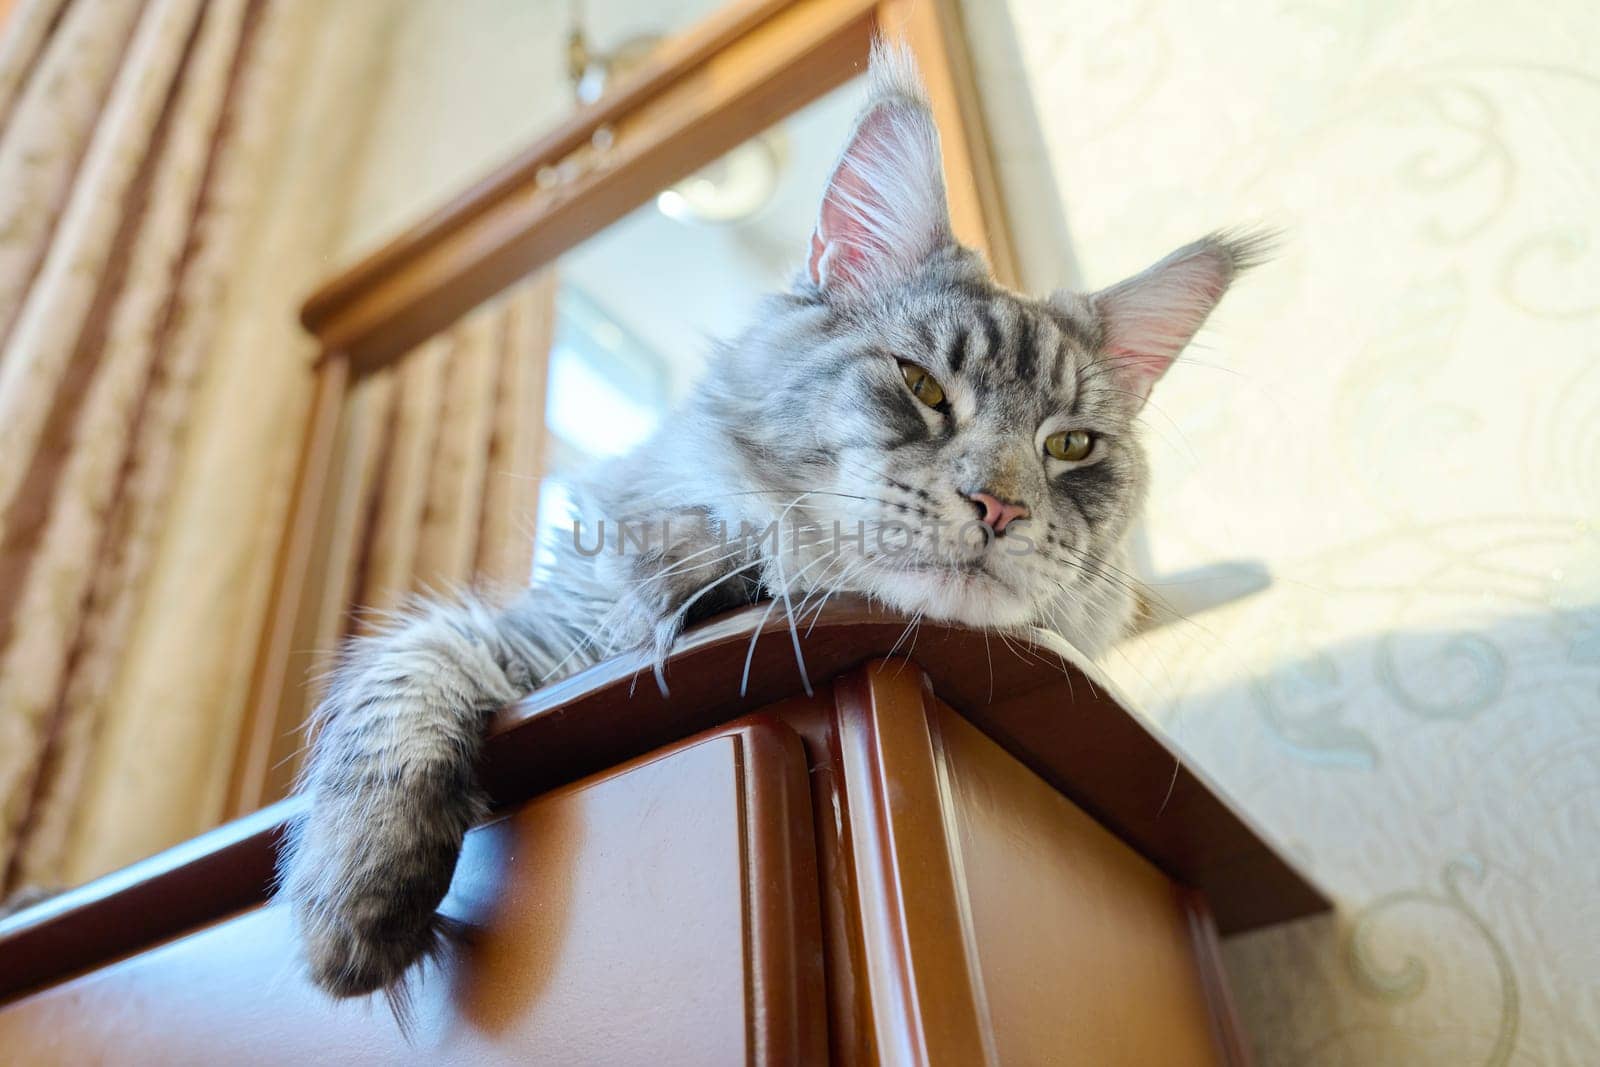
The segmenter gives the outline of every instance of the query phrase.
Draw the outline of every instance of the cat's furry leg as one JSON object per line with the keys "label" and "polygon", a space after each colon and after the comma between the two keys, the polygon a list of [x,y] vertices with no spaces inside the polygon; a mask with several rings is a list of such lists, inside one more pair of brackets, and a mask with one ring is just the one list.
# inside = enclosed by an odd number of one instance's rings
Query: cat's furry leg
{"label": "cat's furry leg", "polygon": [[657,644],[662,655],[694,608],[706,611],[748,600],[753,586],[739,580],[734,553],[689,534],[636,555],[583,559],[562,542],[555,546],[561,560],[548,579],[502,612],[474,600],[423,603],[382,633],[353,642],[312,722],[316,735],[301,783],[311,810],[293,829],[280,863],[281,893],[293,907],[312,979],[331,995],[352,996],[395,988],[411,966],[438,946],[442,921],[435,911],[450,884],[464,835],[487,809],[474,773],[485,727],[492,712],[551,680],[619,650]]}
{"label": "cat's furry leg", "polygon": [[449,886],[465,833],[485,812],[485,800],[474,774],[486,721],[495,710],[529,693],[551,668],[551,654],[531,614],[531,596],[503,613],[474,600],[424,604],[385,632],[353,642],[315,718],[316,736],[300,786],[312,802],[307,817],[294,827],[280,862],[281,891],[293,907],[313,981],[334,996],[355,996],[394,986],[412,964],[435,948],[441,930],[436,908]]}

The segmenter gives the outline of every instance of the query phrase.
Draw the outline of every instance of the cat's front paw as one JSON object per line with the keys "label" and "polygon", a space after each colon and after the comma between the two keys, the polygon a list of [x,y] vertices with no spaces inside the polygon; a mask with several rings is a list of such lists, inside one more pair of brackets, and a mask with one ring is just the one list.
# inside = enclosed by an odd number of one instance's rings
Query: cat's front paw
{"label": "cat's front paw", "polygon": [[473,816],[458,778],[446,799],[437,770],[384,775],[361,790],[341,796],[315,795],[313,808],[296,834],[285,868],[285,890],[292,903],[312,981],[326,992],[339,997],[359,996],[398,985],[409,969],[439,948],[442,921],[435,911],[450,886],[463,835]]}
{"label": "cat's front paw", "polygon": [[318,727],[301,786],[309,808],[292,829],[281,863],[281,891],[293,908],[313,982],[334,996],[353,996],[398,986],[409,969],[438,946],[443,920],[435,911],[449,887],[466,832],[486,811],[486,803],[473,775],[483,729],[490,713],[522,694],[507,672],[528,677],[527,655],[512,656],[498,617],[471,601],[422,605],[392,629],[353,644],[314,719]]}
{"label": "cat's front paw", "polygon": [[437,936],[431,925],[422,926],[399,925],[396,938],[376,934],[373,926],[363,929],[346,928],[334,923],[302,923],[302,935],[311,978],[318,987],[336,998],[362,996],[398,985],[413,965],[436,950]]}

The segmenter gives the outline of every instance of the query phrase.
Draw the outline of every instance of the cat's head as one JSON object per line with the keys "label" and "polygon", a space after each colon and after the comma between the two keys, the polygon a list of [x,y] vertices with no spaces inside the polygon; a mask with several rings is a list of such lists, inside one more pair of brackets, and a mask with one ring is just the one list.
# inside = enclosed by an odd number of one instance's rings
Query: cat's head
{"label": "cat's head", "polygon": [[1236,275],[1263,251],[1260,238],[1213,235],[1180,249],[1141,273],[1096,293],[1058,292],[1039,300],[997,286],[979,256],[955,243],[947,207],[938,133],[909,58],[881,50],[873,57],[871,96],[826,187],[804,274],[740,346],[718,391],[740,412],[735,440],[791,519],[802,519],[811,532],[805,552],[785,566],[782,580],[803,590],[838,587],[869,593],[904,611],[988,626],[1057,621],[1062,609],[1092,610],[1096,599],[1127,598],[1119,548],[1144,499],[1148,472],[1133,423],[1153,386],[1192,338]]}

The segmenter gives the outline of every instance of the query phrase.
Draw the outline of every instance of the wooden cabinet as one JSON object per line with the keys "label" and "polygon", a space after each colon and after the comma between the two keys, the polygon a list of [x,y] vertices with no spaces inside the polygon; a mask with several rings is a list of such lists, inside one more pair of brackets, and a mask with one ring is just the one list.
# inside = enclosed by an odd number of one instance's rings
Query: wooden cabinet
{"label": "wooden cabinet", "polygon": [[[0,1049],[15,1063],[295,1063],[806,1064],[810,1063],[1201,1064],[1244,1062],[1244,1046],[1228,1009],[1203,882],[1231,897],[1227,914],[1269,920],[1322,906],[1320,898],[1209,789],[1175,781],[1161,746],[1103,692],[1055,707],[1060,730],[1077,729],[1080,752],[1119,752],[1125,781],[1144,782],[1162,758],[1174,837],[1145,855],[1128,840],[1153,794],[1141,787],[1072,797],[1071,766],[1042,762],[1016,740],[1033,729],[1016,708],[1060,699],[1059,681],[1091,684],[1070,662],[996,663],[994,699],[968,709],[980,635],[936,628],[913,659],[877,659],[894,628],[864,609],[833,610],[806,645],[814,676],[831,679],[806,697],[791,664],[769,651],[756,660],[751,697],[730,696],[757,616],[737,616],[693,635],[668,666],[681,689],[628,697],[628,664],[603,665],[504,715],[491,739],[488,775],[501,803],[495,818],[471,834],[444,910],[466,933],[413,987],[406,1033],[382,1001],[330,1002],[304,980],[286,911],[264,903],[273,844],[292,801],[0,923]],[[1244,901],[1231,899],[1236,871],[1268,871],[1274,907],[1253,882]]]}
{"label": "wooden cabinet", "polygon": [[869,711],[841,718],[859,904],[877,1045],[894,1062],[983,1063],[1200,1064],[1222,1062],[1214,1034],[1235,1025],[1220,1005],[1207,1004],[1205,980],[1192,944],[1188,906],[1180,888],[950,709],[916,690],[919,679],[882,666],[853,682]]}
{"label": "wooden cabinet", "polygon": [[35,994],[0,1012],[0,1042],[9,1062],[79,1064],[91,1062],[195,1063],[418,1062],[678,1063],[813,1062],[824,1048],[820,935],[804,754],[797,735],[778,722],[757,719],[730,726],[533,800],[471,833],[443,912],[469,926],[470,935],[428,968],[412,992],[409,1041],[382,1001],[333,1003],[299,975],[287,909],[263,905]]}

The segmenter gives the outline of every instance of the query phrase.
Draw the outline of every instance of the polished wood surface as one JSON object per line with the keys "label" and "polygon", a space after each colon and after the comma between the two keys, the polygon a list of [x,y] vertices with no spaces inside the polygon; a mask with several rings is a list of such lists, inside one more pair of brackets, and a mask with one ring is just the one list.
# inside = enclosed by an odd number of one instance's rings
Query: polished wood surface
{"label": "polished wood surface", "polygon": [[[1113,696],[1105,680],[1054,636],[1039,631],[1010,648],[975,630],[924,622],[908,659],[928,676],[935,692],[1030,769],[1174,880],[1206,893],[1224,935],[1326,910],[1328,900],[1213,787]],[[687,633],[666,665],[667,695],[656,690],[646,656],[620,656],[549,687],[497,717],[486,747],[484,778],[498,804],[509,805],[629,760],[799,692],[800,681],[784,618],[758,606],[725,616]],[[266,896],[275,836],[297,802],[289,801],[213,832],[138,867],[70,891],[40,907],[0,921],[0,995],[46,982],[91,959],[123,953]],[[867,661],[905,651],[906,620],[853,601],[836,597],[802,632],[801,646],[810,677],[819,684]],[[167,870],[190,871],[168,887],[162,913],[146,914],[137,902],[163,899],[159,886]],[[750,685],[739,692],[748,653]]]}
{"label": "polished wood surface", "polygon": [[1187,911],[1195,964],[1199,972],[1208,1006],[1216,1047],[1221,1050],[1223,1062],[1238,1067],[1252,1067],[1253,1056],[1234,1002],[1223,963],[1221,943],[1213,912],[1203,893],[1186,888],[1183,893]]}
{"label": "polished wood surface", "polygon": [[[844,604],[824,614],[804,647],[816,694],[765,702],[801,686],[785,637],[748,611],[695,631],[667,664],[672,696],[632,685],[648,665],[633,659],[608,662],[501,716],[490,739],[488,767],[500,816],[473,832],[444,910],[472,933],[424,976],[409,1045],[379,1004],[330,1003],[306,985],[282,908],[262,908],[275,842],[296,804],[280,804],[141,865],[0,922],[0,993],[23,996],[0,1008],[0,1044],[34,1062],[216,1060],[492,1061],[520,1055],[541,1062],[680,1063],[1249,1063],[1231,1008],[1206,893],[1161,868],[958,710],[975,688],[982,634],[924,628],[912,660],[873,654],[906,633],[902,621]],[[1009,708],[1070,676],[1074,694],[1090,693],[1091,677],[1040,634],[1026,656],[996,659],[984,682]],[[1103,694],[1072,696],[1073,722],[1087,751],[1104,751],[1107,716],[1137,722]],[[1196,793],[1170,813],[1203,840],[1228,840],[1205,821],[1236,819],[1226,807],[1197,808]],[[680,740],[739,701],[766,703],[762,713]],[[749,693],[730,703],[751,637],[757,641]],[[1226,883],[1226,865],[1214,893],[1246,893],[1259,910],[1259,888]],[[595,760],[610,770],[561,786]]]}
{"label": "polished wood surface", "polygon": [[270,892],[277,849],[285,823],[296,803],[284,802],[248,815],[163,852],[0,919],[0,999],[14,996],[148,947],[264,901]]}
{"label": "polished wood surface", "polygon": [[[1027,766],[1176,881],[1204,891],[1215,909],[1219,928],[1226,935],[1326,909],[1327,900],[1198,769],[1181,760],[1160,736],[1119,702],[1109,681],[1056,636],[1039,630],[1007,644],[963,627],[923,621],[912,644],[904,618],[837,596],[813,622],[805,620],[800,644],[811,679],[822,680],[875,658],[903,653],[929,676],[936,692]],[[785,619],[758,606],[720,618],[688,634],[667,664],[668,695],[651,686],[648,657],[620,657],[542,691],[500,718],[485,773],[499,795],[513,796],[535,783],[562,781],[571,769],[603,766],[764,704],[793,695],[800,683]],[[747,652],[751,657],[750,686],[742,696],[739,685]]]}
{"label": "polished wood surface", "polygon": [[809,759],[827,998],[828,1063],[867,1064],[878,1062],[873,1008],[867,976],[861,917],[861,890],[854,872],[854,840],[851,830],[851,803],[845,785],[839,741],[842,710],[833,686],[825,686],[813,696],[793,698],[768,707],[767,712],[795,729],[806,745]]}
{"label": "polished wood surface", "polygon": [[848,798],[852,861],[859,888],[865,983],[870,999],[879,1061],[889,1064],[996,1063],[984,1004],[974,995],[975,961],[963,933],[962,888],[956,876],[940,806],[940,767],[931,736],[931,700],[922,674],[899,662],[883,663],[841,681],[837,694],[843,778]]}
{"label": "polished wood surface", "polygon": [[821,957],[805,758],[798,736],[771,718],[749,720],[540,798],[472,833],[443,911],[470,928],[468,940],[431,965],[413,991],[411,1033],[404,1036],[381,1001],[329,1001],[301,977],[287,913],[279,907],[256,908],[0,1009],[0,1044],[9,1063],[358,1063],[812,1064],[825,1057]]}
{"label": "polished wood surface", "polygon": [[900,662],[880,662],[840,680],[836,690],[845,816],[859,904],[865,998],[870,1001],[876,1059],[884,1063],[1081,1063],[1108,1065],[1243,1063],[1224,1045],[1198,955],[1188,892],[1117,839],[932,694],[926,676]]}
{"label": "polished wood surface", "polygon": [[940,706],[931,717],[937,764],[943,772],[941,813],[956,874],[966,944],[992,1062],[1036,1064],[1073,1061],[1103,1067],[1222,1063],[1201,973],[1195,963],[1184,891],[947,707]]}

